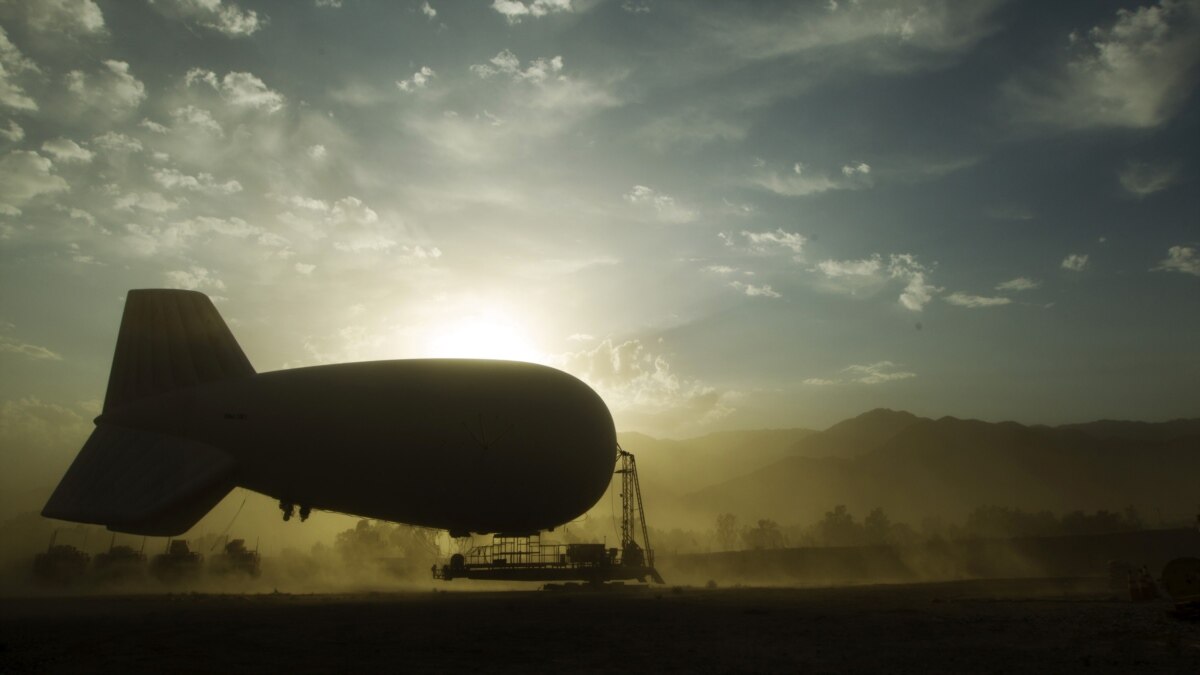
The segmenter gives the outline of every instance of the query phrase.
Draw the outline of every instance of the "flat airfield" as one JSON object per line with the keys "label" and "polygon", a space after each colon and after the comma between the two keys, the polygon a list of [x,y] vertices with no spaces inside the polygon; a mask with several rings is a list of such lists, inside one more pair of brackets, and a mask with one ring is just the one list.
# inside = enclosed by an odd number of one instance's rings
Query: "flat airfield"
{"label": "flat airfield", "polygon": [[404,592],[345,594],[191,594],[0,597],[0,673],[149,672],[307,673],[320,672],[797,672],[1107,672],[1200,673],[1200,622],[1177,618],[1169,601],[1134,603],[1113,594],[1101,580],[988,580],[830,588],[666,587],[612,589],[477,591],[460,582]]}

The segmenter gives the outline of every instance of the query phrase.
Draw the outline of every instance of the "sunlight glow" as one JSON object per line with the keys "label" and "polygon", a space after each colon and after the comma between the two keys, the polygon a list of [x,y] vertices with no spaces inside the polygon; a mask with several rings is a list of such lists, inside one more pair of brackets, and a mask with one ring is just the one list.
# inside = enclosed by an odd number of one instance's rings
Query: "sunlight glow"
{"label": "sunlight glow", "polygon": [[450,322],[443,326],[429,331],[424,351],[426,356],[437,358],[464,358],[495,359],[540,362],[544,360],[521,325],[504,313],[490,312],[467,316]]}

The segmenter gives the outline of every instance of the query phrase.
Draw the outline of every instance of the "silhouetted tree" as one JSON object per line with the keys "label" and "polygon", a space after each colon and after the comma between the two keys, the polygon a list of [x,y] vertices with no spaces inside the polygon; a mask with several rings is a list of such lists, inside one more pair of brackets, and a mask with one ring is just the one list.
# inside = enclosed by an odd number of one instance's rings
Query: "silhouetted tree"
{"label": "silhouetted tree", "polygon": [[871,511],[864,521],[863,528],[865,542],[869,545],[882,545],[890,543],[892,524],[887,515],[883,512],[882,508],[877,507]]}
{"label": "silhouetted tree", "polygon": [[748,549],[775,549],[784,547],[784,538],[777,522],[767,519],[760,519],[755,527],[746,529],[741,535]]}
{"label": "silhouetted tree", "polygon": [[854,522],[854,518],[848,511],[845,505],[836,505],[833,511],[826,512],[823,520],[816,525],[816,540],[821,544],[827,546],[851,546],[860,544],[863,539],[862,526]]}
{"label": "silhouetted tree", "polygon": [[724,513],[717,516],[716,531],[716,536],[718,544],[723,550],[732,550],[736,548],[738,543],[739,537],[737,518],[734,514],[728,513]]}

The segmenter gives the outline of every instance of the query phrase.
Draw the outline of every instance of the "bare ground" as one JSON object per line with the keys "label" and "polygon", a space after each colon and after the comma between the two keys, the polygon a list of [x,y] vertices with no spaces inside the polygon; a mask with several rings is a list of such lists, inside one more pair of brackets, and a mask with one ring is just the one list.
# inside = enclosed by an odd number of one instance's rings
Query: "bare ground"
{"label": "bare ground", "polygon": [[199,672],[292,673],[385,671],[394,672],[988,672],[1176,672],[1200,673],[1200,623],[1174,618],[1167,602],[1135,603],[1116,597],[1095,580],[996,580],[832,588],[645,588],[613,590],[470,592],[459,582],[422,592],[340,595],[164,595],[0,598],[0,672]]}

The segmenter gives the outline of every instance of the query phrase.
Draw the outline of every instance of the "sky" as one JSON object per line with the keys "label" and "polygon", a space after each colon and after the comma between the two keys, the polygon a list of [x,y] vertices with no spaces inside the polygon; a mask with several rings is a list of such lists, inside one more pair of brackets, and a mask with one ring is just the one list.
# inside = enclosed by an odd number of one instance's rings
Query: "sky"
{"label": "sky", "polygon": [[362,360],[452,356],[527,359],[564,369],[591,383],[610,406],[620,430],[679,437],[732,428],[824,427],[874,407],[1047,425],[1107,418],[1159,420],[1200,415],[1200,193],[1197,184],[1200,0],[1065,3],[933,0],[710,3],[645,0],[529,0],[394,2],[358,0],[0,0],[0,465],[38,456],[60,471],[74,455],[100,409],[125,294],[131,288],[186,288],[210,295],[258,371]]}

